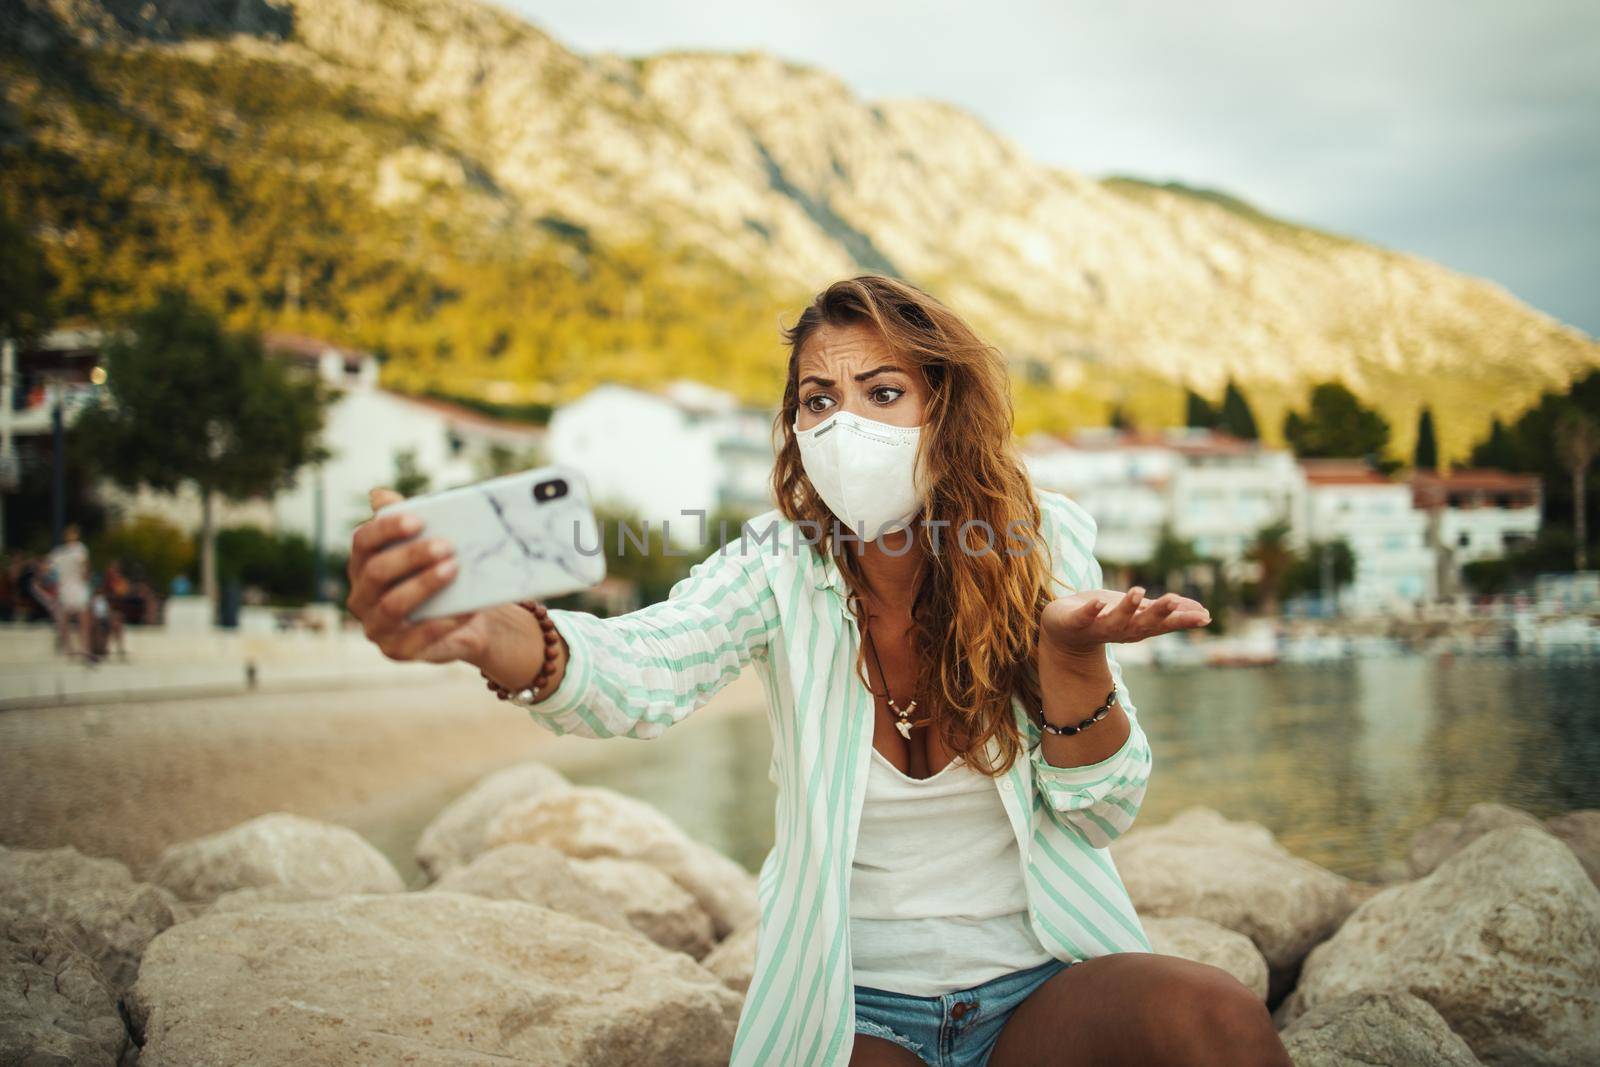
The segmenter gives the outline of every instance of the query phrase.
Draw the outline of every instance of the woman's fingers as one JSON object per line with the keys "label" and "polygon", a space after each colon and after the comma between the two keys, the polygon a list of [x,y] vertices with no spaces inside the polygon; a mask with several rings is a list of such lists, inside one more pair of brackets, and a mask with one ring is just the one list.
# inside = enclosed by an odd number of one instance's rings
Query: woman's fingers
{"label": "woman's fingers", "polygon": [[1125,630],[1142,602],[1145,591],[1143,587],[1135,586],[1126,593],[1118,603],[1104,617],[1105,624],[1118,632]]}
{"label": "woman's fingers", "polygon": [[347,569],[353,588],[357,584],[368,561],[377,553],[391,543],[414,535],[422,529],[422,521],[415,516],[402,513],[372,518],[357,527],[352,537],[351,548]]}
{"label": "woman's fingers", "polygon": [[389,547],[370,557],[363,572],[364,581],[375,590],[375,598],[396,582],[425,568],[451,557],[454,549],[445,538],[431,538],[412,541]]}
{"label": "woman's fingers", "polygon": [[365,617],[370,637],[374,631],[381,633],[404,625],[411,612],[454,578],[459,564],[452,558],[447,558],[397,583],[378,597]]}
{"label": "woman's fingers", "polygon": [[1087,626],[1094,622],[1096,618],[1100,616],[1105,608],[1105,601],[1095,597],[1085,602],[1070,614],[1067,620],[1069,624],[1075,627]]}
{"label": "woman's fingers", "polygon": [[1209,612],[1203,611],[1190,611],[1186,610],[1175,612],[1169,619],[1169,624],[1176,627],[1187,628],[1206,625],[1210,623],[1211,619]]}
{"label": "woman's fingers", "polygon": [[1171,615],[1179,608],[1180,600],[1176,595],[1168,593],[1153,601],[1147,601],[1136,617],[1135,623],[1142,628],[1146,636],[1158,633],[1166,626]]}

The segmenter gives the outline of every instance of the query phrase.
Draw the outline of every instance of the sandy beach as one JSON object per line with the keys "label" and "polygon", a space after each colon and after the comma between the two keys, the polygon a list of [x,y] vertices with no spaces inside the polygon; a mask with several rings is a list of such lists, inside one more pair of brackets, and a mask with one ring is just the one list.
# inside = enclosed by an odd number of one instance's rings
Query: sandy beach
{"label": "sandy beach", "polygon": [[[286,811],[348,825],[369,837],[413,881],[417,873],[410,852],[415,833],[446,801],[492,770],[532,757],[559,763],[589,756],[603,742],[553,734],[475,685],[475,675],[419,666],[417,683],[291,693],[258,693],[104,705],[10,710],[0,714],[0,779],[7,783],[0,818],[0,845],[33,848],[73,845],[86,854],[114,857],[140,871],[171,843],[228,827],[265,812]],[[738,680],[699,715],[748,701],[747,678]]]}

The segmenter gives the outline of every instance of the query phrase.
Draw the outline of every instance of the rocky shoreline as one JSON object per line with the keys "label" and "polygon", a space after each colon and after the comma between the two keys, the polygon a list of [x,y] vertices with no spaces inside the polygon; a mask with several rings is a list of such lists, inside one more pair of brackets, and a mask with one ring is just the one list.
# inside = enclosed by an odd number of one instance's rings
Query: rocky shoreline
{"label": "rocky shoreline", "polygon": [[[66,849],[0,849],[0,912],[7,940],[0,991],[0,1063],[159,1065],[244,1062],[301,1066],[375,1064],[708,1065],[726,1063],[756,950],[756,880],[747,870],[686,834],[651,805],[606,789],[573,785],[549,766],[529,761],[490,776],[440,812],[415,846],[428,886],[408,891],[392,863],[352,830],[295,815],[275,813],[169,848],[136,877],[123,863]],[[1486,803],[1418,832],[1405,868],[1388,885],[1351,881],[1289,853],[1263,827],[1192,807],[1163,825],[1135,827],[1111,848],[1156,950],[1224,967],[1270,1004],[1297,1066],[1600,1063],[1600,810],[1545,819]]]}

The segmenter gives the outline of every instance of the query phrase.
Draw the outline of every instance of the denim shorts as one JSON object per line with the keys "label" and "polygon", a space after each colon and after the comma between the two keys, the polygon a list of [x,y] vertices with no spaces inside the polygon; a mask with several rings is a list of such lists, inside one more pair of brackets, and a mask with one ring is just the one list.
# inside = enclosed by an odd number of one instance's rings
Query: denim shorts
{"label": "denim shorts", "polygon": [[1010,1014],[1042,983],[1072,963],[1053,958],[1039,966],[998,976],[982,984],[933,997],[911,995],[859,985],[854,986],[857,1033],[887,1039],[911,1051],[933,1067],[983,1067]]}

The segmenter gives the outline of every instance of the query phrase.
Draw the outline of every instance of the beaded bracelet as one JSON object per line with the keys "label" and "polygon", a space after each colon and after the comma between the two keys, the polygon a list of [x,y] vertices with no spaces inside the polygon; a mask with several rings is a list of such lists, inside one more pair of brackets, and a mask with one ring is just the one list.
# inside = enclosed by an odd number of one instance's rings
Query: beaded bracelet
{"label": "beaded bracelet", "polygon": [[542,633],[544,645],[544,659],[539,672],[527,686],[515,691],[508,690],[494,681],[480,668],[480,675],[485,679],[487,686],[500,699],[522,707],[528,707],[538,700],[554,669],[561,638],[544,605],[536,601],[522,601],[517,604],[531,612],[536,618]]}
{"label": "beaded bracelet", "polygon": [[1116,689],[1113,688],[1102,705],[1096,709],[1091,716],[1072,726],[1055,726],[1045,719],[1041,709],[1036,719],[1043,730],[1058,735],[1072,735],[1088,727],[1104,718],[1109,711],[1116,699]]}

